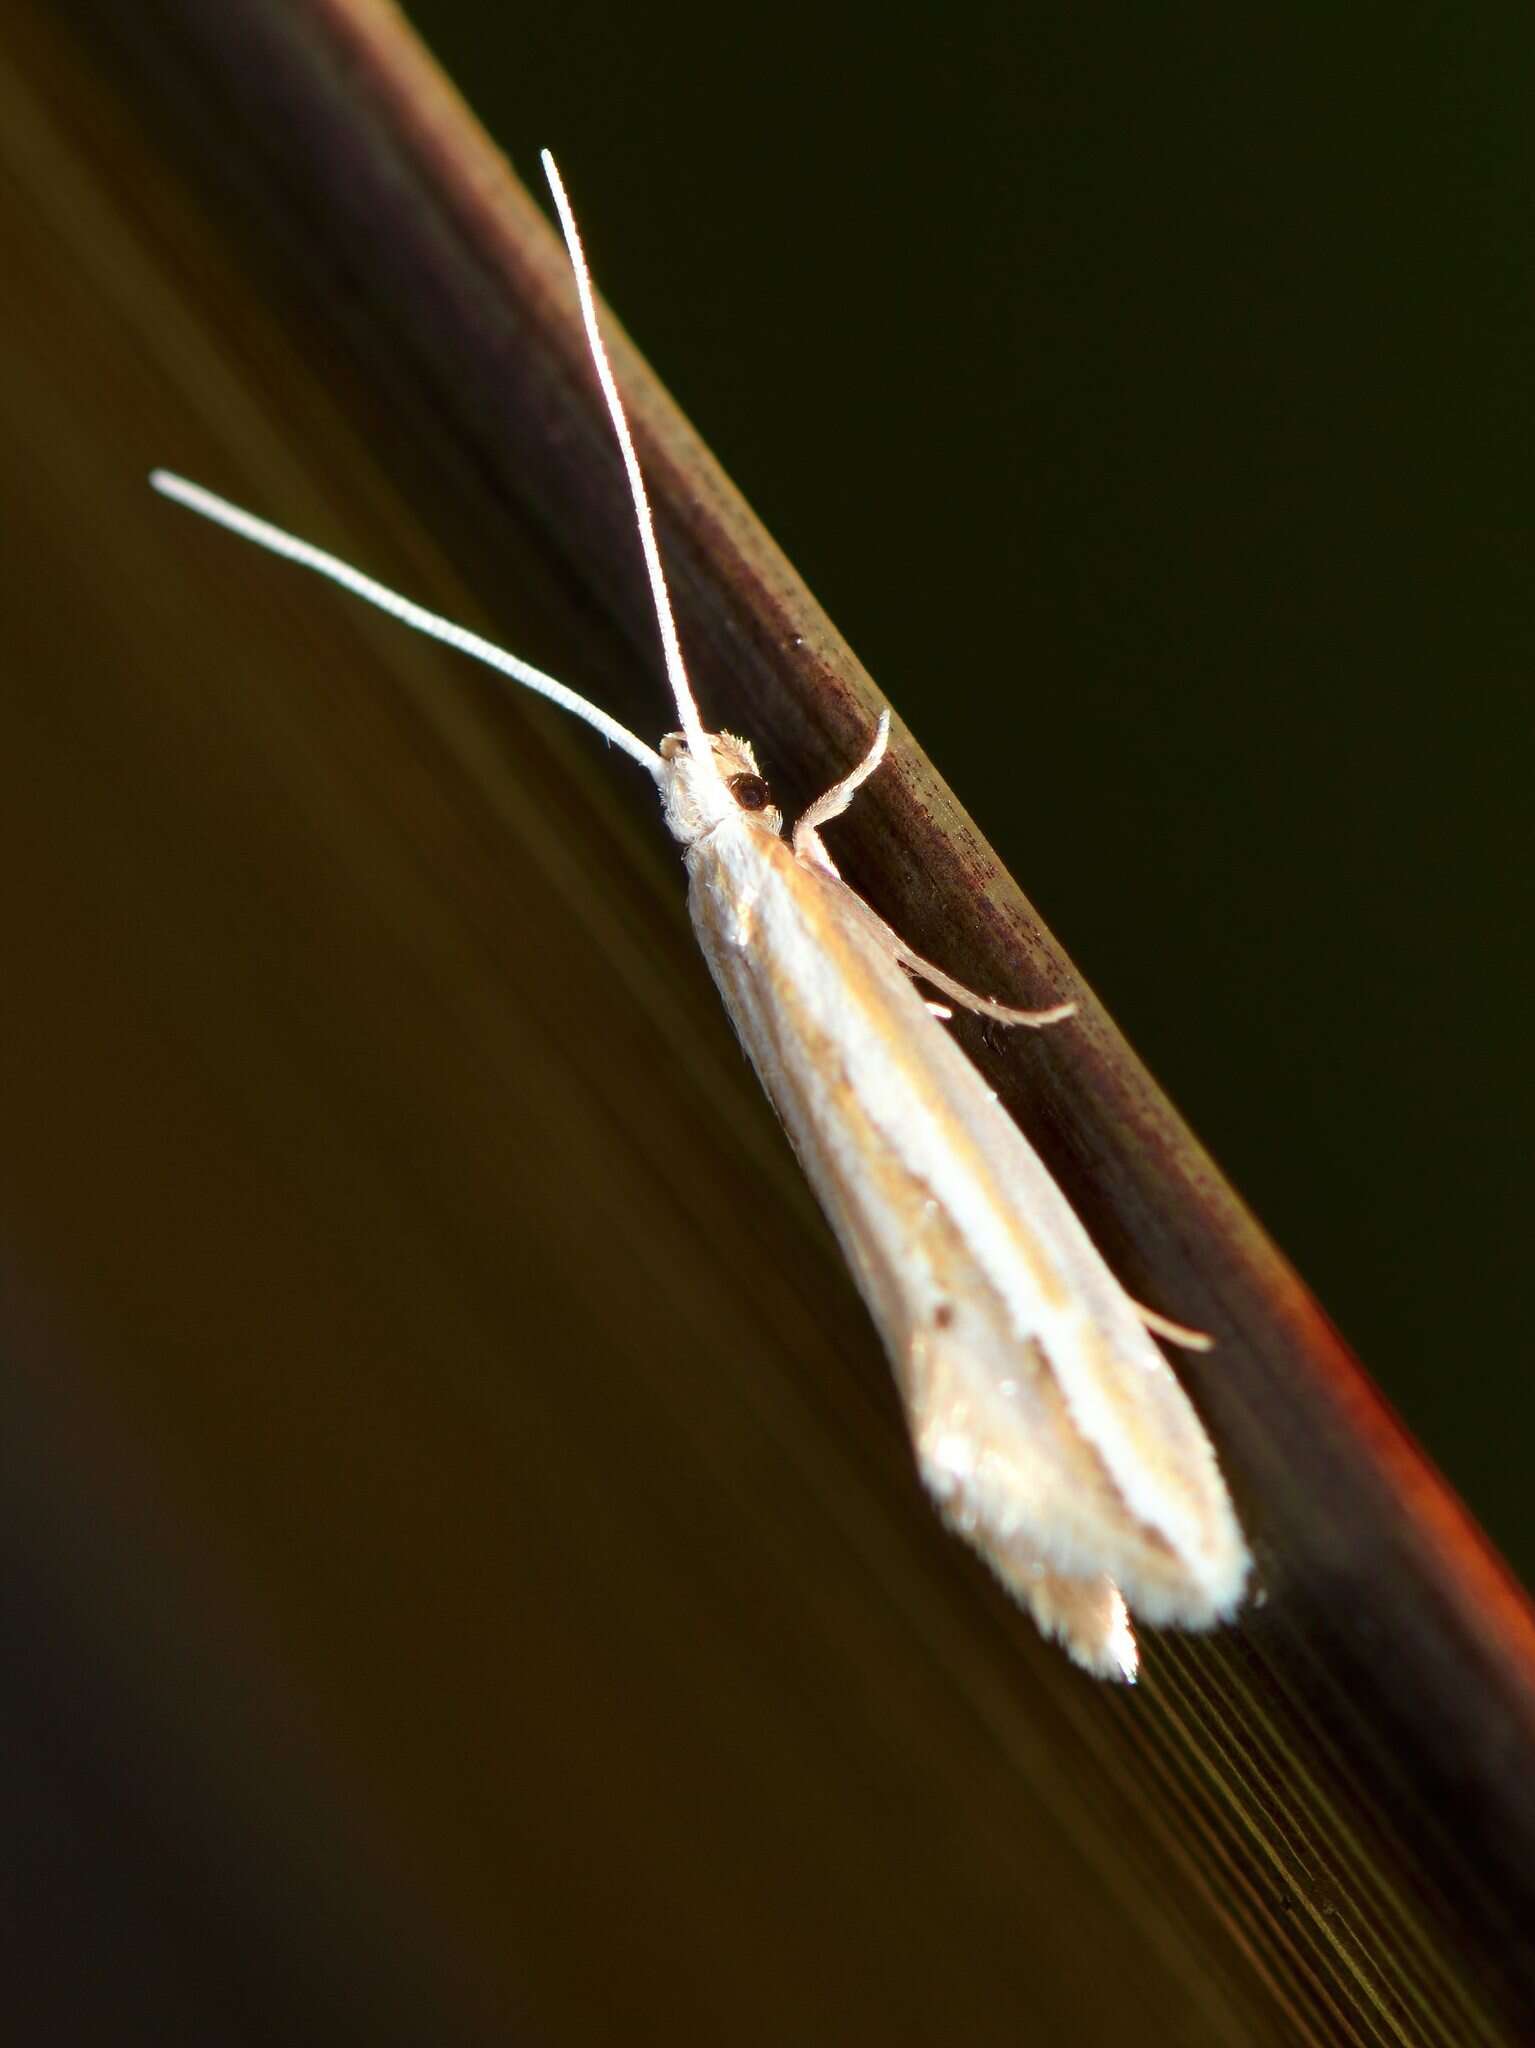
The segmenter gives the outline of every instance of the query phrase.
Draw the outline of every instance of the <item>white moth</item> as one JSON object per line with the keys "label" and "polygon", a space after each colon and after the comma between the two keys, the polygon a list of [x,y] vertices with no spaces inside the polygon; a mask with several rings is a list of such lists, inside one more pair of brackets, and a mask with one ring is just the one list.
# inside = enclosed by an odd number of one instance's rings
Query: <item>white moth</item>
{"label": "white moth", "polygon": [[911,977],[1001,1024],[1041,1026],[1069,1016],[1072,1005],[1028,1013],[973,995],[909,949],[842,881],[819,836],[883,760],[890,721],[883,712],[864,760],[804,814],[788,840],[748,742],[705,731],[686,676],[638,460],[602,339],[580,238],[557,169],[543,158],[570,252],[590,347],[627,470],[681,729],[652,749],[593,705],[515,657],[407,601],[333,558],[166,471],[153,474],[156,489],[282,556],[314,569],[406,623],[483,661],[580,716],[647,769],[658,784],[667,825],[685,849],[693,927],[736,1030],[826,1211],[893,1362],[922,1474],[947,1521],[973,1544],[1038,1624],[1091,1673],[1133,1681],[1138,1659],[1129,1611],[1151,1624],[1206,1629],[1234,1613],[1251,1565],[1209,1438],[1147,1328],[1190,1345],[1206,1341],[1135,1305],[1110,1272],[1032,1148],[937,1019],[950,1012],[918,994]]}

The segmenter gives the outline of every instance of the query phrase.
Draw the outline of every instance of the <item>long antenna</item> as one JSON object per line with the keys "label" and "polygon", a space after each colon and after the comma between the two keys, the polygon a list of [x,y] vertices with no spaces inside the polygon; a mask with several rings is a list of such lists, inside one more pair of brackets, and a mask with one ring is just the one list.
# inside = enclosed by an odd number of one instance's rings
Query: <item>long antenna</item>
{"label": "long antenna", "polygon": [[613,424],[627,474],[660,633],[668,677],[691,755],[708,772],[719,772],[688,681],[654,529],[654,521],[628,423],[599,326],[590,274],[575,218],[552,154],[545,148],[540,157],[557,209],[573,269],[590,351]]}
{"label": "long antenna", "polygon": [[329,553],[274,526],[200,486],[161,468],[151,472],[150,483],[162,494],[273,553],[312,570],[408,626],[485,664],[585,721],[660,781],[666,769],[661,756],[611,716],[555,679],[485,639],[403,597]]}

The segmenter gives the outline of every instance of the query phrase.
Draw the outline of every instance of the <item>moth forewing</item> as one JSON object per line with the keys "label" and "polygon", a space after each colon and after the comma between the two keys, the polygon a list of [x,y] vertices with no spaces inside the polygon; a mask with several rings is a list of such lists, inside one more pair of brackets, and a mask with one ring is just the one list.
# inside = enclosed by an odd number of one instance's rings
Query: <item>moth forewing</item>
{"label": "moth forewing", "polygon": [[1207,1437],[1176,1378],[1027,1140],[928,1008],[851,891],[747,816],[723,822],[687,847],[690,910],[702,949],[743,1043],[827,1213],[892,1357],[924,1478],[950,1522],[982,1552],[1014,1594],[1092,1671],[1131,1676],[1135,1649],[1115,1588],[1149,1622],[1205,1628],[1234,1610],[1247,1575],[1248,1557]]}

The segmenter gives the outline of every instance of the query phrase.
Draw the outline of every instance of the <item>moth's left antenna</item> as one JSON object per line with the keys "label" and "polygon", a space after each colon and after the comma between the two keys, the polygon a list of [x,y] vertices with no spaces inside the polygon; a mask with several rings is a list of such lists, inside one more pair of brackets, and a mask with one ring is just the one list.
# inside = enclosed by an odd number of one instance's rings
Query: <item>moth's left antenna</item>
{"label": "moth's left antenna", "polygon": [[659,782],[666,768],[659,754],[608,714],[555,679],[493,643],[403,597],[329,553],[245,511],[212,492],[173,473],[156,468],[149,478],[155,490],[270,552],[312,570],[408,626],[487,665],[580,718],[629,755]]}
{"label": "moth's left antenna", "polygon": [[540,157],[556,205],[573,270],[590,352],[611,418],[627,475],[662,643],[667,674],[690,753],[706,773],[717,773],[713,754],[694,699],[684,665],[674,617],[655,534],[653,517],[627,418],[600,329],[590,274],[576,221],[553,155],[545,148]]}

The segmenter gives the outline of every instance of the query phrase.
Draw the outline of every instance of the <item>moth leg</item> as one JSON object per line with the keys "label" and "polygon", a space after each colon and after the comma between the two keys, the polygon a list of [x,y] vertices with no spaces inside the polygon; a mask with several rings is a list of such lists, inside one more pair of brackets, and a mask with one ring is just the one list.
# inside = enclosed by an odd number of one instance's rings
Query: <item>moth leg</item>
{"label": "moth leg", "polygon": [[958,1006],[1001,1024],[1038,1028],[1066,1019],[1075,1014],[1076,1004],[1070,1001],[1039,1010],[1026,1010],[1012,1007],[975,994],[914,951],[881,921],[881,927],[894,958],[905,971],[937,989]]}
{"label": "moth leg", "polygon": [[[904,970],[935,988],[957,1005],[1001,1024],[1041,1027],[1073,1016],[1076,1004],[1069,1002],[1038,1011],[1021,1010],[975,994],[911,949],[862,899],[848,892],[843,904],[871,932]],[[889,711],[881,712],[873,741],[863,759],[849,773],[807,808],[795,826],[791,845],[797,858],[838,883],[842,879],[820,838],[818,827],[845,812],[858,788],[874,773],[884,756],[888,742]],[[943,1006],[929,1003],[929,1008],[941,1015]]]}
{"label": "moth leg", "polygon": [[1127,1296],[1132,1308],[1148,1330],[1178,1347],[1197,1352],[1207,1352],[1213,1348],[1214,1340],[1210,1335],[1179,1323]]}
{"label": "moth leg", "polygon": [[837,870],[819,837],[818,827],[847,811],[855,792],[878,768],[886,751],[889,732],[889,712],[886,708],[880,714],[873,740],[863,759],[845,776],[808,807],[795,826],[792,843],[795,855],[839,879]]}

